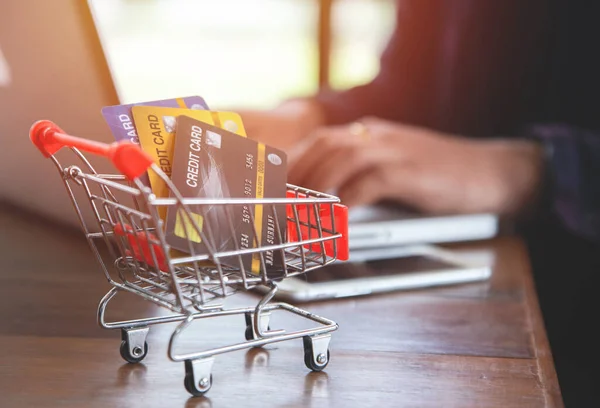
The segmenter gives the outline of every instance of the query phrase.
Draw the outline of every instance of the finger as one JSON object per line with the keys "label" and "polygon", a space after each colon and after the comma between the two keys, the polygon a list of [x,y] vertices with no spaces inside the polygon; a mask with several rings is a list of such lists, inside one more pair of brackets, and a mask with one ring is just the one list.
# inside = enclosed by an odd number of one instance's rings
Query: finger
{"label": "finger", "polygon": [[309,138],[301,143],[294,149],[290,153],[288,157],[288,173],[290,181],[295,184],[301,185],[305,180],[311,169],[318,163],[322,161],[343,145],[348,143],[345,137],[345,132],[340,128],[324,128],[318,130]]}
{"label": "finger", "polygon": [[319,191],[330,191],[338,188],[349,180],[366,171],[381,162],[386,160],[379,147],[363,143],[357,143],[353,145],[348,145],[338,149],[334,152],[315,165],[305,179],[306,186]]}
{"label": "finger", "polygon": [[395,163],[393,168],[386,166],[376,166],[348,181],[339,188],[338,194],[343,204],[350,206],[368,205],[377,203],[382,200],[391,200],[419,211],[434,213],[439,211],[435,210],[443,200],[433,200],[424,185],[428,182],[423,179],[417,167],[409,160],[403,160],[399,163]]}

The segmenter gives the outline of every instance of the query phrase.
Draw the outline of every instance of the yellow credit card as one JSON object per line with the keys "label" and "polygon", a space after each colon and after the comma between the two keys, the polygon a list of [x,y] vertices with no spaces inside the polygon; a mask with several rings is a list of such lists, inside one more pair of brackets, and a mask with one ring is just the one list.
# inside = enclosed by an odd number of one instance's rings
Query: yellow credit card
{"label": "yellow credit card", "polygon": [[[246,138],[246,133],[240,115],[233,112],[217,112],[202,110],[177,108],[142,106],[133,106],[132,113],[135,125],[142,149],[150,155],[165,174],[170,178],[172,170],[174,146],[177,117],[183,115],[227,130]],[[149,176],[151,188],[156,197],[165,198],[169,196],[169,191],[165,182],[154,172],[150,171]],[[160,219],[165,220],[167,208],[163,206],[158,208]]]}

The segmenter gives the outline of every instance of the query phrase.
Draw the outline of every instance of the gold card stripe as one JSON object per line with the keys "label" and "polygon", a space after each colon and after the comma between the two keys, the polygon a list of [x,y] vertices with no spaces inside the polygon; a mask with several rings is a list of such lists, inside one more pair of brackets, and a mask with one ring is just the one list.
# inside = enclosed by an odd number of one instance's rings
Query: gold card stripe
{"label": "gold card stripe", "polygon": [[[265,169],[265,157],[266,148],[264,144],[260,143],[258,145],[257,160],[256,199],[264,199]],[[256,204],[255,209],[255,220],[254,224],[256,232],[257,247],[262,244],[262,235],[263,213],[263,205]],[[252,259],[251,272],[256,275],[259,275],[261,265],[259,253],[254,253]]]}

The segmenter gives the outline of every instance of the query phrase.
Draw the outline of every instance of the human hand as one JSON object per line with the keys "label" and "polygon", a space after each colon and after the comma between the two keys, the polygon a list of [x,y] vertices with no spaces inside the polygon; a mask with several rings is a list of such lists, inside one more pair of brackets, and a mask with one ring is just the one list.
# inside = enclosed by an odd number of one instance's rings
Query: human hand
{"label": "human hand", "polygon": [[291,183],[321,191],[336,191],[344,203],[350,206],[375,203],[382,200],[392,200],[427,213],[465,213],[490,212],[506,215],[513,215],[522,211],[535,200],[542,173],[542,151],[534,142],[503,140],[475,140],[444,134],[421,128],[397,124],[377,119],[365,119],[358,125],[321,128],[290,152],[289,161],[289,179]]}
{"label": "human hand", "polygon": [[264,111],[252,110],[238,110],[237,112],[241,115],[248,137],[277,148],[287,151],[299,141],[305,137],[316,128],[323,125],[324,121],[323,115],[318,105],[310,99],[296,99],[285,102],[273,110]]}

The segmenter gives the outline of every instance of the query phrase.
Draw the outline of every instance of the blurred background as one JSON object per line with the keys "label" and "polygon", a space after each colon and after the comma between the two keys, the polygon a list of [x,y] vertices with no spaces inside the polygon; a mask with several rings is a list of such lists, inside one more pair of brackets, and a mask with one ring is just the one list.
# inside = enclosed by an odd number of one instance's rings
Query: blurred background
{"label": "blurred background", "polygon": [[221,0],[217,2],[208,0],[90,0],[102,44],[122,103],[169,98],[175,95],[202,95],[211,108],[269,108],[286,98],[313,94],[320,86],[342,89],[370,81],[378,72],[380,54],[393,27],[395,0]]}

